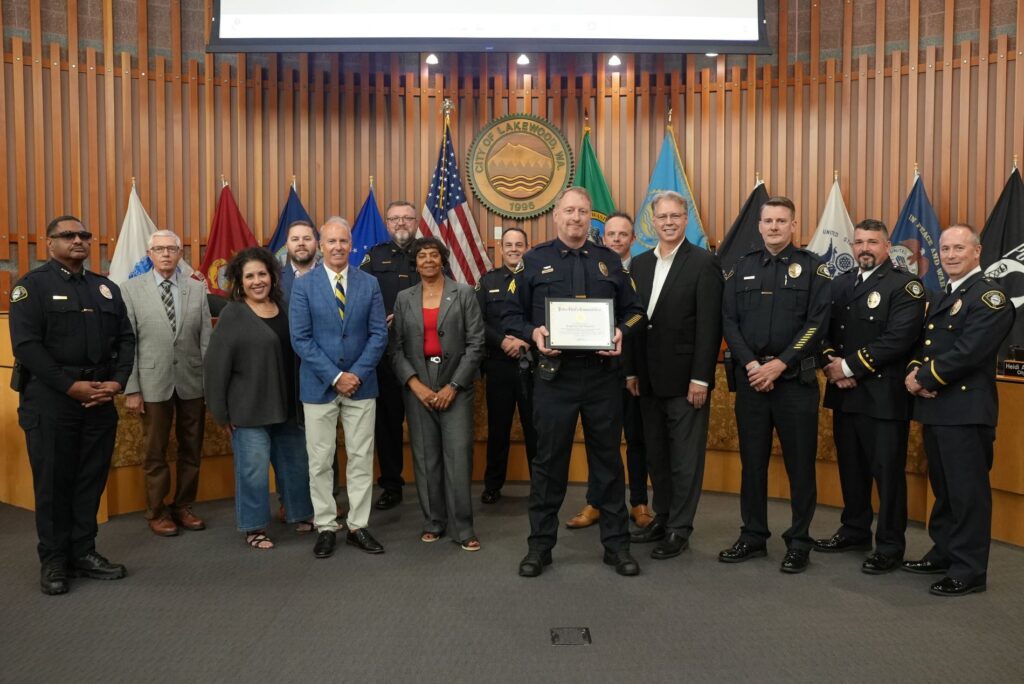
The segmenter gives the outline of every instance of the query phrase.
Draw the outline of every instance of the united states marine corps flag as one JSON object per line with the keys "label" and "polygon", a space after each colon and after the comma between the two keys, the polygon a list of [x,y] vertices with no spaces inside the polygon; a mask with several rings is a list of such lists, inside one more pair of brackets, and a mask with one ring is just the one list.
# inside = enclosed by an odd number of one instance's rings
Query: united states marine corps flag
{"label": "united states marine corps flag", "polygon": [[1024,187],[1019,170],[1014,168],[998,200],[990,213],[981,235],[982,248],[981,265],[988,277],[998,280],[1018,312],[1015,324],[998,352],[998,362],[1011,358],[1010,347],[1016,347],[1022,350],[1016,354],[1018,359],[1024,360],[1024,315],[1019,315],[1024,302]]}
{"label": "united states marine corps flag", "polygon": [[259,246],[241,214],[228,185],[225,181],[219,198],[207,242],[207,248],[199,270],[206,279],[211,293],[227,297],[229,284],[225,275],[226,266],[234,254],[245,248]]}

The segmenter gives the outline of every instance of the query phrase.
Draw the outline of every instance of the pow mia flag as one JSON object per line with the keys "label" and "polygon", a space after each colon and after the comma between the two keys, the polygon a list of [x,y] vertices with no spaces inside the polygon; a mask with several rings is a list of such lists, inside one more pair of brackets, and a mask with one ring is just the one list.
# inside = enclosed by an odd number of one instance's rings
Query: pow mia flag
{"label": "pow mia flag", "polygon": [[1014,168],[1000,196],[987,219],[981,235],[982,248],[981,265],[987,276],[997,280],[1004,289],[1018,313],[1014,325],[997,354],[999,364],[1010,356],[1010,347],[1019,347],[1018,358],[1024,360],[1024,316],[1020,315],[1020,310],[1024,303],[1024,187],[1019,170]]}

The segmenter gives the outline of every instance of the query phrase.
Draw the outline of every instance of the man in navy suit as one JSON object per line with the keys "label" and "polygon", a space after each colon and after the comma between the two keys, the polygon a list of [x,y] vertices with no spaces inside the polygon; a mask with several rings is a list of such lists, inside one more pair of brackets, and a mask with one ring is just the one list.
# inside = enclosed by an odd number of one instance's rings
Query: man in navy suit
{"label": "man in navy suit", "polygon": [[343,218],[331,217],[320,229],[320,246],[324,260],[307,275],[293,282],[289,311],[292,345],[301,362],[299,395],[304,409],[314,523],[318,532],[314,553],[317,558],[327,558],[333,553],[338,525],[336,506],[332,493],[332,465],[337,445],[337,424],[340,417],[344,429],[347,458],[346,478],[349,507],[346,542],[368,553],[383,553],[383,547],[367,530],[371,501],[376,399],[379,389],[375,370],[387,346],[388,338],[382,294],[376,278],[348,265],[351,248],[351,228]]}
{"label": "man in navy suit", "polygon": [[289,301],[293,284],[298,278],[309,273],[317,264],[317,234],[314,226],[304,219],[299,219],[290,223],[287,229],[285,246],[287,255],[287,259],[282,268],[280,284],[286,307]]}

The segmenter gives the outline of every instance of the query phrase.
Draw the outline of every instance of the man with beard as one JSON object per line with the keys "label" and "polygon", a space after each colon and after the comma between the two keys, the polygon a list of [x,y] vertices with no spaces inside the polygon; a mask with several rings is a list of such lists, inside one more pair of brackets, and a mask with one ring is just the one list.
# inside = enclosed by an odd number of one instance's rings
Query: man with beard
{"label": "man with beard", "polygon": [[309,272],[317,263],[317,245],[318,237],[315,229],[307,220],[299,219],[288,225],[286,236],[286,244],[287,260],[282,269],[280,285],[286,306],[289,301],[293,284],[295,280]]}
{"label": "man with beard", "polygon": [[[379,392],[376,415],[375,436],[380,474],[378,482],[383,491],[374,506],[379,510],[390,509],[401,502],[404,483],[402,472],[404,462],[403,443],[403,424],[405,416],[402,389],[385,354],[377,369]],[[389,330],[394,316],[394,306],[399,292],[419,282],[419,277],[410,259],[409,249],[416,232],[418,217],[414,204],[405,200],[390,202],[385,213],[386,228],[392,239],[374,247],[367,252],[360,267],[377,278],[382,292]]]}

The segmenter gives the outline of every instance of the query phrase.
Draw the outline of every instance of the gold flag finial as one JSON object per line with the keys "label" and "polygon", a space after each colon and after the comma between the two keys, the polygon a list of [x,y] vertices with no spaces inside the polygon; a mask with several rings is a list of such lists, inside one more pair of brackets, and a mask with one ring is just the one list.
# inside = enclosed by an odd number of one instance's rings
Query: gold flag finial
{"label": "gold flag finial", "polygon": [[[133,189],[136,187],[136,178],[137,177],[133,176],[131,178],[131,185]],[[1016,162],[1016,157],[1015,160]]]}
{"label": "gold flag finial", "polygon": [[223,172],[220,176],[220,177],[222,184],[222,188],[227,186],[228,182]]}
{"label": "gold flag finial", "polygon": [[370,174],[369,179],[369,186],[371,190],[373,189],[374,185],[374,176]]}
{"label": "gold flag finial", "polygon": [[755,171],[755,186],[760,184],[763,182],[759,171]]}
{"label": "gold flag finial", "polygon": [[672,119],[673,109],[670,107],[668,111],[667,120],[667,125],[671,127],[672,121]]}
{"label": "gold flag finial", "polygon": [[1012,163],[1013,167],[1013,171],[1018,169],[1018,155],[1014,153]]}
{"label": "gold flag finial", "polygon": [[914,166],[914,174],[915,178],[920,176],[919,163],[915,161]]}
{"label": "gold flag finial", "polygon": [[838,170],[834,170],[833,175],[834,182],[837,182],[839,177],[839,172]]}
{"label": "gold flag finial", "polygon": [[292,189],[297,189],[296,182],[296,176],[294,173],[291,178],[291,185]]}
{"label": "gold flag finial", "polygon": [[451,112],[455,110],[455,106],[451,99],[446,97],[444,98],[441,106],[441,110],[444,115],[446,123],[450,121]]}

